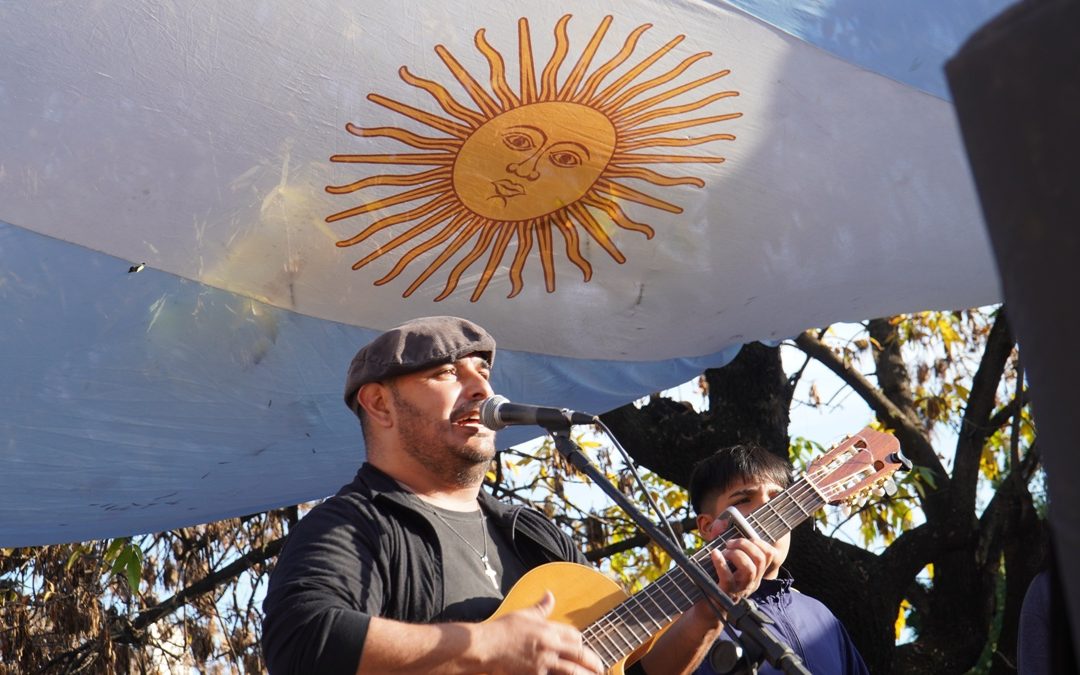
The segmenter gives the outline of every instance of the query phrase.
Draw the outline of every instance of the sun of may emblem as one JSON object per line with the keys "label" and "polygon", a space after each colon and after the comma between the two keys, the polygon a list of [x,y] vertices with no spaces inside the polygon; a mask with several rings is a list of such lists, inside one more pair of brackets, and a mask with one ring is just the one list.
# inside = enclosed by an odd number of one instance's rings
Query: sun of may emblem
{"label": "sun of may emblem", "polygon": [[518,20],[518,88],[511,88],[503,55],[490,45],[482,28],[475,34],[475,45],[489,63],[489,92],[440,44],[435,51],[472,100],[473,107],[460,103],[439,83],[412,75],[405,66],[398,71],[403,81],[430,94],[446,116],[435,115],[375,93],[367,99],[438,131],[438,136],[421,135],[399,127],[360,128],[350,123],[345,128],[358,137],[388,137],[418,150],[393,154],[333,155],[331,162],[430,168],[414,173],[370,175],[350,184],[325,188],[331,194],[345,194],[376,186],[391,187],[398,192],[328,216],[328,223],[400,207],[399,211],[378,218],[353,237],[337,242],[338,247],[352,247],[395,225],[406,228],[352,265],[356,270],[405,245],[410,247],[375,285],[384,285],[399,276],[409,264],[431,250],[434,257],[402,294],[406,298],[470,243],[471,247],[454,265],[436,302],[453,294],[465,272],[487,253],[487,259],[470,299],[477,302],[511,249],[509,298],[524,288],[523,270],[535,243],[548,293],[555,290],[556,232],[563,240],[567,257],[589,282],[593,268],[581,251],[583,237],[589,237],[621,265],[626,259],[612,235],[620,228],[653,238],[654,228],[630,218],[621,205],[632,203],[678,215],[681,207],[627,185],[630,179],[665,188],[682,185],[705,186],[700,177],[663,175],[645,165],[724,162],[724,157],[657,153],[657,148],[679,148],[735,139],[729,132],[691,136],[684,131],[739,118],[740,112],[703,116],[687,115],[721,99],[739,95],[734,91],[720,91],[683,104],[665,103],[730,74],[726,69],[680,84],[687,69],[711,53],[697,53],[646,79],[645,73],[683,40],[682,34],[636,62],[628,63],[649,23],[635,28],[615,55],[593,70],[591,64],[613,19],[605,16],[565,78],[558,75],[570,51],[567,14],[556,23],[554,51],[537,78],[528,19]]}

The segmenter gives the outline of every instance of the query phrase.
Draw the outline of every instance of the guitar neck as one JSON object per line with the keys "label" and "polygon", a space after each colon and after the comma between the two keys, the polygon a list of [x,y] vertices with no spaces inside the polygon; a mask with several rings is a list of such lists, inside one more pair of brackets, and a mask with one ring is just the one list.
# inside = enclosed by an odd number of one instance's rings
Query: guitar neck
{"label": "guitar neck", "polygon": [[[604,659],[609,668],[621,662],[646,643],[663,628],[704,596],[685,570],[677,567],[663,575],[655,582],[609,611],[582,631],[586,644]],[[759,538],[771,543],[777,541],[827,503],[826,498],[806,475],[745,518]],[[710,559],[710,551],[723,547],[728,540],[749,535],[735,525],[691,555],[691,560],[715,578],[715,572]]]}

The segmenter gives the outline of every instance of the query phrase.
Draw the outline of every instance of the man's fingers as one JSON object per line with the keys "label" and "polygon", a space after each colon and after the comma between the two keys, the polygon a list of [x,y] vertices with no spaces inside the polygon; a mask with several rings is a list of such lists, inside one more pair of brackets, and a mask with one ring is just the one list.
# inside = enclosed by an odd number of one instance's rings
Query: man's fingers
{"label": "man's fingers", "polygon": [[555,605],[555,597],[551,591],[545,591],[540,600],[533,606],[542,617],[546,618],[553,612]]}

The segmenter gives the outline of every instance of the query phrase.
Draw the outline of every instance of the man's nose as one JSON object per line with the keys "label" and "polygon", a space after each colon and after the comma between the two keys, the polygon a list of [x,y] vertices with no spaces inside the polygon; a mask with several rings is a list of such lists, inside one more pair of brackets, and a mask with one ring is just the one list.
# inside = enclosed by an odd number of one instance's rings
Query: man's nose
{"label": "man's nose", "polygon": [[475,371],[471,371],[466,375],[464,384],[467,396],[471,399],[483,400],[495,395],[487,378]]}

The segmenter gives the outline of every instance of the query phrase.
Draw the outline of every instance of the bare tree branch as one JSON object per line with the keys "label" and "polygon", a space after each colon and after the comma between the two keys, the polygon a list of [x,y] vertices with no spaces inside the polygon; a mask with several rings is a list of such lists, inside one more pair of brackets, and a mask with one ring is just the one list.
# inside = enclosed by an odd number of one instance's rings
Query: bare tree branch
{"label": "bare tree branch", "polygon": [[880,420],[896,432],[905,454],[915,463],[933,470],[940,490],[948,480],[948,475],[918,421],[904,412],[858,371],[843,362],[838,355],[823,342],[807,331],[797,337],[795,341],[798,347],[827,367],[852,388],[871,408]]}
{"label": "bare tree branch", "polygon": [[987,340],[982,358],[972,382],[971,388],[958,436],[953,469],[953,487],[952,496],[958,517],[968,517],[974,508],[980,462],[986,440],[995,428],[989,425],[999,383],[1013,348],[1014,340],[1003,308],[999,313]]}

